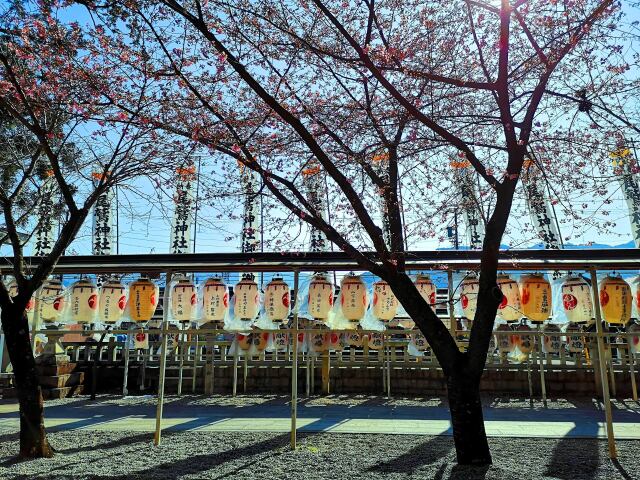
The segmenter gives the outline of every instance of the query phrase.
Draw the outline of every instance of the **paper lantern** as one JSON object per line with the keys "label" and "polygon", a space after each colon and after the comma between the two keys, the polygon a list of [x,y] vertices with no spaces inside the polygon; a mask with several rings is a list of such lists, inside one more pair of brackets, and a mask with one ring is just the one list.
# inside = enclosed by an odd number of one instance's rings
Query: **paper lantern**
{"label": "paper lantern", "polygon": [[521,300],[519,287],[516,281],[512,279],[509,275],[498,275],[497,280],[497,284],[502,292],[503,298],[500,304],[499,304],[497,312],[499,317],[508,322],[513,322],[519,320],[522,316],[521,310],[522,310]]}
{"label": "paper lantern", "polygon": [[388,322],[394,318],[397,312],[398,306],[398,301],[387,282],[383,280],[378,280],[373,285],[373,315],[380,320]]}
{"label": "paper lantern", "polygon": [[85,279],[77,281],[70,287],[69,316],[70,323],[91,323],[95,322],[99,306],[99,295],[97,286],[89,280]]}
{"label": "paper lantern", "polygon": [[591,287],[581,276],[569,276],[563,281],[561,289],[563,309],[569,322],[574,323],[585,323],[590,321],[593,317],[593,308],[591,292]]}
{"label": "paper lantern", "polygon": [[265,312],[268,319],[275,322],[281,322],[288,318],[290,306],[290,289],[287,283],[281,278],[275,277],[266,285],[265,289],[264,302]]}
{"label": "paper lantern", "polygon": [[411,336],[411,342],[415,347],[418,351],[423,352],[428,349],[428,344],[426,338],[422,333],[418,332],[414,332]]}
{"label": "paper lantern", "polygon": [[258,286],[254,280],[250,278],[244,278],[234,287],[234,301],[235,317],[246,320],[252,320],[257,316],[259,308],[259,293]]}
{"label": "paper lantern", "polygon": [[345,318],[352,322],[358,322],[364,317],[367,306],[367,296],[366,287],[360,276],[348,275],[343,280],[341,286],[341,303],[342,313]]}
{"label": "paper lantern", "polygon": [[520,280],[520,288],[522,308],[522,313],[532,322],[540,323],[546,321],[551,316],[552,295],[550,283],[541,274],[530,274],[528,275],[523,275]]}
{"label": "paper lantern", "polygon": [[334,297],[334,289],[332,284],[325,275],[318,274],[313,276],[309,285],[308,304],[308,314],[314,318],[320,320],[326,320],[333,305]]}
{"label": "paper lantern", "polygon": [[193,281],[185,277],[182,277],[172,284],[170,294],[170,309],[172,320],[179,322],[188,322],[195,318],[197,306],[197,298],[196,287]]}
{"label": "paper lantern", "polygon": [[640,276],[635,279],[632,285],[632,292],[634,299],[636,307],[640,313]]}
{"label": "paper lantern", "polygon": [[371,333],[369,334],[368,335],[368,345],[370,349],[377,350],[381,350],[383,347],[383,335],[379,333]]}
{"label": "paper lantern", "polygon": [[228,288],[220,279],[214,277],[206,280],[204,285],[202,294],[203,300],[203,318],[205,323],[210,322],[223,322],[228,309],[229,299]]}
{"label": "paper lantern", "polygon": [[156,310],[158,302],[158,286],[147,278],[141,277],[130,285],[129,292],[129,307],[131,320],[138,322],[147,322],[152,318]]}
{"label": "paper lantern", "polygon": [[582,353],[585,347],[585,338],[583,335],[583,330],[582,326],[576,323],[570,323],[566,329],[566,340],[569,352],[572,353]]}
{"label": "paper lantern", "polygon": [[[25,308],[25,311],[27,315],[28,321],[29,326],[31,327],[33,320],[34,311],[35,303],[35,299],[32,297],[28,302]],[[18,286],[16,281],[13,279],[7,284],[7,289],[10,297],[16,297],[18,294]]]}
{"label": "paper lantern", "polygon": [[249,335],[250,342],[257,351],[261,352],[265,350],[268,344],[269,334],[264,332],[254,332]]}
{"label": "paper lantern", "polygon": [[273,334],[273,346],[276,351],[283,351],[287,349],[289,345],[289,335],[283,332],[283,333],[278,332]]}
{"label": "paper lantern", "polygon": [[519,325],[516,330],[519,332],[516,338],[517,345],[520,351],[524,354],[528,355],[533,351],[535,344],[535,338],[530,328],[526,325]]}
{"label": "paper lantern", "polygon": [[337,332],[332,331],[326,334],[327,340],[327,350],[339,351],[343,350],[344,344],[343,346],[342,335]]}
{"label": "paper lantern", "polygon": [[599,296],[603,319],[610,324],[619,325],[626,325],[629,321],[631,317],[632,296],[630,287],[621,277],[613,276],[606,276],[600,283]]}
{"label": "paper lantern", "polygon": [[309,338],[310,347],[313,352],[319,353],[327,351],[328,347],[328,340],[327,335],[323,332],[311,332]]}
{"label": "paper lantern", "polygon": [[249,349],[251,346],[251,334],[237,334],[237,338],[238,346],[240,349],[245,351]]}
{"label": "paper lantern", "polygon": [[124,313],[127,301],[126,288],[120,281],[113,279],[109,279],[100,289],[99,314],[99,319],[105,323],[109,324],[113,324],[120,320]]}
{"label": "paper lantern", "polygon": [[351,346],[356,347],[362,346],[362,336],[356,331],[346,332],[346,340],[347,344]]}
{"label": "paper lantern", "polygon": [[550,324],[545,326],[544,330],[543,345],[543,352],[548,353],[552,353],[556,354],[560,352],[563,344],[562,337],[560,334],[560,328],[556,325]]}
{"label": "paper lantern", "polygon": [[463,315],[467,319],[473,321],[477,308],[477,300],[479,289],[479,279],[474,275],[469,275],[463,279],[460,285],[460,299]]}
{"label": "paper lantern", "polygon": [[496,342],[498,349],[501,353],[512,353],[518,345],[518,337],[514,335],[512,330],[509,325],[501,324],[496,329],[496,331],[501,332],[509,332],[504,334],[496,334]]}
{"label": "paper lantern", "polygon": [[431,279],[429,275],[417,275],[415,285],[420,294],[430,306],[435,305],[436,301],[436,288]]}
{"label": "paper lantern", "polygon": [[299,332],[297,336],[298,348],[298,350],[299,352],[304,350],[306,339],[306,334],[301,332]]}
{"label": "paper lantern", "polygon": [[60,280],[50,279],[44,282],[37,295],[38,299],[37,309],[39,318],[43,323],[56,323],[61,321],[65,305],[64,288]]}
{"label": "paper lantern", "polygon": [[630,353],[636,356],[640,355],[640,326],[636,323],[632,323],[627,326],[627,332],[635,334],[633,336],[628,338]]}
{"label": "paper lantern", "polygon": [[402,318],[404,319],[399,319],[399,325],[403,328],[409,330],[415,328],[415,322],[410,318]]}

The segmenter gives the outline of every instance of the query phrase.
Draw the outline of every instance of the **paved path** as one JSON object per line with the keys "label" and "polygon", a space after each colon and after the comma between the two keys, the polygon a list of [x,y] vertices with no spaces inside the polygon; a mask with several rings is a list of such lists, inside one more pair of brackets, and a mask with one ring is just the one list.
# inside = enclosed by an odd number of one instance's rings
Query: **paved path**
{"label": "paved path", "polygon": [[[298,431],[317,432],[452,435],[448,410],[445,405],[396,404],[380,405],[380,401],[354,404],[335,402],[322,405],[322,398],[310,402],[300,401],[298,409]],[[234,399],[220,398],[207,406],[207,397],[183,397],[179,399],[170,397],[164,407],[163,430],[168,431],[234,431],[287,432],[290,428],[290,406],[285,398],[243,402],[242,398],[234,405]],[[569,404],[565,407],[543,408],[540,403],[526,409],[521,402],[515,406],[502,403],[497,406],[485,407],[485,423],[488,435],[493,437],[606,438],[604,426],[604,412],[594,403]],[[128,397],[124,400],[116,397],[102,397],[94,402],[82,397],[46,405],[45,422],[48,428],[59,430],[133,431],[140,432],[154,431],[155,426],[155,398]],[[640,403],[629,401],[614,404],[614,430],[617,439],[640,439]],[[17,404],[0,402],[0,429],[18,429]]]}

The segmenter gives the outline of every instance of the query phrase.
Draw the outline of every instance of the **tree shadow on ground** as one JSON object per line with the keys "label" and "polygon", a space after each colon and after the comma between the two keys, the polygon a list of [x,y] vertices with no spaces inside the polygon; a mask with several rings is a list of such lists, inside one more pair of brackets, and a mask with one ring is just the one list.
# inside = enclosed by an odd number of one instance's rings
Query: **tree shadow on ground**
{"label": "tree shadow on ground", "polygon": [[413,474],[422,467],[436,463],[446,458],[454,447],[452,437],[436,436],[415,446],[409,451],[399,456],[377,464],[368,469],[369,472],[386,473],[402,473]]}
{"label": "tree shadow on ground", "polygon": [[167,462],[154,465],[145,471],[135,472],[119,475],[99,476],[97,475],[90,477],[95,480],[126,480],[134,478],[161,478],[165,480],[174,480],[192,475],[197,475],[225,464],[239,460],[245,460],[242,464],[237,466],[233,471],[222,476],[232,476],[240,471],[247,469],[261,460],[257,455],[271,452],[272,456],[280,455],[280,450],[289,445],[290,434],[286,433],[266,440],[241,447],[208,454],[195,455],[177,460],[173,459]]}

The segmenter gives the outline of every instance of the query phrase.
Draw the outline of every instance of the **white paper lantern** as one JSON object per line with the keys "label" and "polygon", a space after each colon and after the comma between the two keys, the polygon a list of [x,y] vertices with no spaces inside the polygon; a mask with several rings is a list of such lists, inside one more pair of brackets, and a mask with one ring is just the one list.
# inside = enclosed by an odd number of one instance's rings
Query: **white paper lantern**
{"label": "white paper lantern", "polygon": [[391,321],[396,315],[398,307],[398,301],[387,282],[383,280],[378,280],[373,285],[373,313],[375,317],[383,321]]}
{"label": "white paper lantern", "polygon": [[197,306],[197,299],[196,286],[190,279],[181,277],[172,285],[170,293],[170,301],[171,315],[174,321],[181,322],[188,322],[195,318]]}
{"label": "white paper lantern", "polygon": [[367,296],[366,287],[360,276],[348,275],[343,280],[341,286],[341,304],[343,316],[348,320],[354,322],[358,322],[364,317],[367,306]]}
{"label": "white paper lantern", "polygon": [[319,274],[313,276],[309,285],[308,304],[308,311],[309,315],[318,320],[326,320],[333,305],[334,297],[334,289],[332,284],[325,275]]}
{"label": "white paper lantern", "polygon": [[418,351],[422,352],[426,351],[428,347],[428,343],[425,336],[421,333],[419,332],[415,332],[411,334],[411,342]]}
{"label": "white paper lantern", "polygon": [[518,337],[514,335],[512,330],[509,325],[501,324],[496,329],[496,331],[501,332],[508,332],[503,334],[496,334],[496,343],[500,352],[504,354],[508,353],[512,353],[518,345]]}
{"label": "white paper lantern", "polygon": [[522,312],[530,321],[538,323],[546,321],[551,316],[552,295],[550,283],[541,274],[530,274],[521,276],[520,283],[520,288],[522,307]]}
{"label": "white paper lantern", "polygon": [[477,308],[477,300],[479,289],[479,281],[476,275],[469,275],[463,279],[460,285],[460,301],[464,317],[469,321],[473,321]]}
{"label": "white paper lantern", "polygon": [[69,316],[70,322],[75,323],[95,323],[99,305],[99,295],[97,286],[89,280],[84,279],[76,282],[70,287]]}
{"label": "white paper lantern", "polygon": [[585,347],[585,338],[583,334],[583,330],[582,326],[576,323],[570,323],[566,329],[566,340],[568,347],[569,352],[574,353],[582,353]]}
{"label": "white paper lantern", "polygon": [[202,294],[203,298],[203,318],[205,322],[223,322],[228,309],[229,299],[228,289],[221,279],[214,277],[206,280],[204,285]]}
{"label": "white paper lantern", "polygon": [[237,338],[238,347],[242,350],[244,351],[248,350],[251,346],[251,334],[237,334],[236,338]]}
{"label": "white paper lantern", "polygon": [[497,280],[497,284],[503,295],[502,301],[498,307],[497,313],[500,318],[508,322],[513,322],[519,320],[522,316],[521,310],[522,310],[521,300],[519,287],[516,281],[512,279],[509,275],[498,275]]}
{"label": "white paper lantern", "polygon": [[127,299],[127,295],[126,287],[119,281],[114,279],[110,279],[100,288],[99,319],[105,323],[109,324],[113,324],[122,318],[126,307]]}
{"label": "white paper lantern", "polygon": [[[34,312],[35,303],[35,299],[32,297],[28,302],[26,308],[25,306],[25,311],[27,315],[29,327],[32,327]],[[18,294],[18,286],[16,281],[13,279],[7,284],[7,289],[10,297],[16,297]]]}
{"label": "white paper lantern", "polygon": [[252,320],[257,316],[259,309],[259,292],[258,287],[255,281],[249,278],[244,278],[234,287],[234,315],[238,318],[248,320]]}
{"label": "white paper lantern", "polygon": [[543,348],[543,352],[555,354],[559,353],[562,347],[563,343],[562,337],[560,334],[560,329],[557,325],[549,324],[544,327]]}
{"label": "white paper lantern", "polygon": [[535,338],[530,328],[526,325],[519,325],[516,330],[518,331],[518,335],[516,337],[517,346],[522,353],[527,355],[531,353],[535,346]]}
{"label": "white paper lantern", "polygon": [[383,335],[379,333],[369,333],[368,336],[368,345],[370,349],[377,350],[381,350],[383,347]]}
{"label": "white paper lantern", "polygon": [[346,341],[350,346],[357,347],[362,346],[362,336],[356,331],[351,331],[346,333],[345,332],[346,337]]}
{"label": "white paper lantern", "polygon": [[628,339],[630,351],[630,353],[636,356],[640,355],[640,326],[636,323],[632,323],[627,326],[627,332],[635,334]]}
{"label": "white paper lantern", "polygon": [[600,283],[599,296],[603,319],[609,324],[618,325],[626,325],[629,321],[631,317],[632,296],[631,289],[627,282],[620,277],[608,275]]}
{"label": "white paper lantern", "polygon": [[289,346],[289,335],[285,332],[278,332],[273,334],[273,344],[274,350],[279,351],[286,351]]}
{"label": "white paper lantern", "polygon": [[282,278],[274,277],[265,287],[264,303],[266,315],[269,320],[276,322],[281,322],[288,318],[290,306],[290,289],[287,283]]}
{"label": "white paper lantern", "polygon": [[314,332],[309,333],[309,340],[311,351],[318,353],[324,352],[328,350],[328,340],[327,336],[325,332]]}
{"label": "white paper lantern", "polygon": [[593,308],[591,292],[591,287],[581,276],[569,276],[563,281],[561,289],[563,308],[569,322],[574,323],[585,323],[590,321],[593,317]]}
{"label": "white paper lantern", "polygon": [[147,278],[141,277],[130,285],[128,305],[129,305],[129,312],[131,319],[136,322],[148,322],[153,316],[157,307],[158,301],[159,289],[157,285]]}
{"label": "white paper lantern", "polygon": [[44,323],[57,323],[61,321],[65,306],[64,288],[60,280],[54,279],[49,279],[44,282],[37,294],[38,299],[37,308],[40,321]]}
{"label": "white paper lantern", "polygon": [[327,349],[334,351],[339,351],[343,350],[344,345],[343,343],[342,336],[340,333],[332,331],[332,332],[327,333]]}
{"label": "white paper lantern", "polygon": [[431,279],[429,275],[417,275],[415,285],[420,294],[429,305],[431,306],[435,305],[436,301],[436,288]]}

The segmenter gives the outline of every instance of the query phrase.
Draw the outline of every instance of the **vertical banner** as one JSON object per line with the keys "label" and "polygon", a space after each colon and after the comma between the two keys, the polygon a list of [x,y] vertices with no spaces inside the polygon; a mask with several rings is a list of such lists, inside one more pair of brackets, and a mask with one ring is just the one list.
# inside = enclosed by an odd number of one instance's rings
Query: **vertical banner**
{"label": "vertical banner", "polygon": [[[390,181],[388,172],[389,166],[389,152],[379,152],[373,156],[372,161],[374,169],[385,185],[389,185]],[[391,246],[391,230],[387,205],[384,196],[384,191],[379,191],[379,207],[382,223],[383,238],[386,244],[390,248]]]}
{"label": "vertical banner", "polygon": [[453,180],[460,196],[468,243],[470,249],[475,250],[482,249],[485,234],[484,221],[478,206],[478,196],[474,181],[473,171],[470,164],[462,154],[463,159],[451,162],[450,164],[454,170]]}
{"label": "vertical banner", "polygon": [[541,173],[538,167],[530,160],[526,160],[525,163],[522,178],[522,182],[525,192],[526,202],[531,218],[534,227],[543,243],[545,249],[561,249],[560,236],[552,209],[551,210],[549,199],[541,182]]}
{"label": "vertical banner", "polygon": [[92,235],[93,245],[92,249],[93,255],[99,256],[112,255],[112,248],[114,241],[113,208],[113,193],[109,188],[106,192],[99,196],[95,203],[93,215],[93,230]]}
{"label": "vertical banner", "polygon": [[188,166],[176,169],[176,189],[174,199],[174,211],[171,230],[170,247],[170,253],[175,254],[189,253],[192,251],[191,232],[193,224],[195,202],[193,191],[196,175],[195,165],[188,165]]}
{"label": "vertical banner", "polygon": [[[241,172],[241,183],[244,197],[243,220],[241,240],[241,253],[250,253],[259,251],[261,244],[261,230],[260,207],[258,192],[259,185],[256,172],[240,164]],[[254,279],[257,277],[252,273],[244,273],[241,277]]]}
{"label": "vertical banner", "polygon": [[[320,166],[315,163],[310,163],[306,169],[302,170],[303,182],[307,192],[307,198],[309,202],[314,208],[320,217],[325,220],[327,208],[322,187],[322,176]],[[310,252],[318,252],[327,251],[328,245],[328,241],[323,231],[311,226]]]}
{"label": "vertical banner", "polygon": [[636,248],[640,248],[640,188],[634,174],[638,167],[636,159],[634,159],[630,149],[624,146],[620,146],[619,148],[610,153],[614,172],[619,182],[628,207],[631,229]]}
{"label": "vertical banner", "polygon": [[38,219],[38,223],[34,232],[33,256],[46,256],[50,254],[55,243],[57,222],[54,217],[54,199],[56,191],[56,185],[52,170],[46,171],[46,177],[41,187],[40,198],[36,207],[36,215]]}

